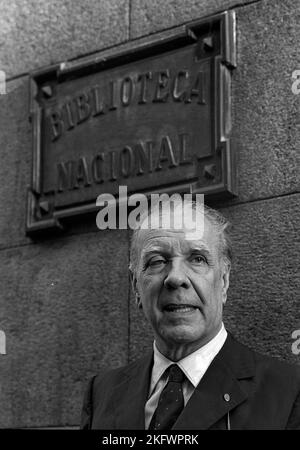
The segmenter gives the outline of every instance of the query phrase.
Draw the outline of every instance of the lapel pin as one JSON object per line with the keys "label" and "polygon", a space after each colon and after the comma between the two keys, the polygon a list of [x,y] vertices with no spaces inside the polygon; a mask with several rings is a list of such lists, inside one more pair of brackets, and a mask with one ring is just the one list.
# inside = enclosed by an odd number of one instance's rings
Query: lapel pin
{"label": "lapel pin", "polygon": [[225,401],[228,402],[230,401],[230,395],[227,393],[225,393],[224,396],[223,395]]}

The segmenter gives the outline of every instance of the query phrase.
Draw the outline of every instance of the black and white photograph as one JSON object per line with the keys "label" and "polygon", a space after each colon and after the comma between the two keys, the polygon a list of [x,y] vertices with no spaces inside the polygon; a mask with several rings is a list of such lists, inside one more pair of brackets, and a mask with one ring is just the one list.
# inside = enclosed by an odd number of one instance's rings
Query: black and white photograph
{"label": "black and white photograph", "polygon": [[0,0],[0,393],[0,433],[39,433],[43,436],[64,432],[88,448],[162,446],[201,446],[204,431],[300,430],[300,226],[300,3],[292,0]]}

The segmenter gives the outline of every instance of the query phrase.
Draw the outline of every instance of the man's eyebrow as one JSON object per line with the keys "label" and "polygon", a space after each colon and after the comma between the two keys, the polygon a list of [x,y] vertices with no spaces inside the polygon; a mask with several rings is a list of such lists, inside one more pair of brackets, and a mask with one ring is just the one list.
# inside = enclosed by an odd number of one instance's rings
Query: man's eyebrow
{"label": "man's eyebrow", "polygon": [[167,248],[164,246],[153,246],[151,247],[142,249],[141,255],[142,257],[143,258],[154,253],[158,253],[167,252]]}
{"label": "man's eyebrow", "polygon": [[207,253],[211,253],[211,250],[204,244],[195,244],[189,248],[189,250],[192,254],[192,252],[203,251]]}
{"label": "man's eyebrow", "polygon": [[[157,253],[162,254],[167,254],[172,250],[168,245],[164,244],[160,245],[159,244],[143,248],[141,254],[141,258],[144,259],[152,255]],[[189,247],[185,253],[188,254],[196,253],[197,252],[201,252],[206,254],[211,255],[211,250],[204,244],[197,244],[195,243]]]}

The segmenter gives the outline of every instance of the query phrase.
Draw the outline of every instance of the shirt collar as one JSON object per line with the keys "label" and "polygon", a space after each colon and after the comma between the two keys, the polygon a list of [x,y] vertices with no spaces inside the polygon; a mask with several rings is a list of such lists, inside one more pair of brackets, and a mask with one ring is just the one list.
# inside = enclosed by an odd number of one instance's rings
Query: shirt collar
{"label": "shirt collar", "polygon": [[[217,335],[206,344],[184,358],[176,362],[185,374],[188,379],[195,388],[197,386],[210,364],[224,344],[227,337],[227,332],[222,322],[221,328]],[[167,368],[175,362],[165,357],[157,348],[155,340],[153,344],[154,356],[154,362],[152,371],[150,391],[150,396],[153,391],[157,383],[164,373]]]}

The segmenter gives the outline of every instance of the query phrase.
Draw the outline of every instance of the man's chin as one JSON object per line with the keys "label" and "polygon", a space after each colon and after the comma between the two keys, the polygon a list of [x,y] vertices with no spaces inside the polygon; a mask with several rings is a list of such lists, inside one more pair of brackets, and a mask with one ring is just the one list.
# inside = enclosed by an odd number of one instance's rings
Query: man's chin
{"label": "man's chin", "polygon": [[194,326],[183,324],[175,326],[167,327],[160,333],[166,343],[170,343],[170,345],[185,345],[192,344],[197,342],[201,342],[201,337],[202,339],[204,333],[201,332],[201,327],[198,326],[196,330]]}

